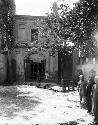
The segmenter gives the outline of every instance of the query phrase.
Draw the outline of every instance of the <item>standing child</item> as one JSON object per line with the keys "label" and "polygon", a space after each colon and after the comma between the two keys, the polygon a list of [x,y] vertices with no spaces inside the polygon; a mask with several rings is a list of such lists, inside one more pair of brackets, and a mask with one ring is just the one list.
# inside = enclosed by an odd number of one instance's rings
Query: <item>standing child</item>
{"label": "standing child", "polygon": [[48,82],[48,78],[49,76],[48,71],[46,71],[45,76],[45,81]]}
{"label": "standing child", "polygon": [[80,75],[79,78],[80,79],[78,83],[78,90],[80,98],[80,104],[82,103],[82,99],[85,104],[86,100],[86,82],[84,80],[84,76],[82,75]]}

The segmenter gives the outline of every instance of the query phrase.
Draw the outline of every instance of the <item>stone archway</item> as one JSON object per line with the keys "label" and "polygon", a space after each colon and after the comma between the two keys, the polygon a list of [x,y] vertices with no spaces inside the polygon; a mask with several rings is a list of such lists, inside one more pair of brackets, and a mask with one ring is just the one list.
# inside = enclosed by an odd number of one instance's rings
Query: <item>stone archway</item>
{"label": "stone archway", "polygon": [[24,61],[25,66],[24,64],[25,68],[24,66],[25,70],[25,80],[26,82],[31,81],[43,81],[45,78],[45,73],[46,61],[46,57],[42,52],[38,52],[34,51],[32,52],[30,52],[25,56]]}

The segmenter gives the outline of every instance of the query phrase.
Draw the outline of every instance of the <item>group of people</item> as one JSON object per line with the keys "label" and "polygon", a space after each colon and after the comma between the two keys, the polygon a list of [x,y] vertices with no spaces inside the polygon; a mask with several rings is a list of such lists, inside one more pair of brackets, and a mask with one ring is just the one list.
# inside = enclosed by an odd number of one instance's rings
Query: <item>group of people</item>
{"label": "group of people", "polygon": [[98,125],[98,98],[97,100],[98,96],[98,76],[96,76],[96,75],[92,73],[89,77],[87,82],[86,80],[85,82],[84,77],[85,76],[81,75],[79,76],[78,89],[79,94],[80,98],[80,104],[83,104],[81,103],[85,104],[88,111],[88,113],[92,114],[93,116],[94,114],[94,121],[96,125]]}

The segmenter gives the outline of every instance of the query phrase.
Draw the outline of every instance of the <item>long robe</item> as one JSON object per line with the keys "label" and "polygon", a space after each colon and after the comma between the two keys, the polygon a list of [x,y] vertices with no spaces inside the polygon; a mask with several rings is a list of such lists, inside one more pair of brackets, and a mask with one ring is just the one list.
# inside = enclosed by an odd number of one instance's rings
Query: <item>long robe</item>
{"label": "long robe", "polygon": [[98,123],[98,77],[95,77],[95,83],[97,84],[94,85],[93,96],[92,101],[93,99],[93,105],[92,110],[94,114],[95,118],[95,122]]}
{"label": "long robe", "polygon": [[90,79],[89,80],[87,86],[86,97],[86,101],[88,112],[91,112],[92,110],[92,106],[95,104],[92,103],[93,91],[93,87],[95,83],[94,77],[92,76],[88,78]]}

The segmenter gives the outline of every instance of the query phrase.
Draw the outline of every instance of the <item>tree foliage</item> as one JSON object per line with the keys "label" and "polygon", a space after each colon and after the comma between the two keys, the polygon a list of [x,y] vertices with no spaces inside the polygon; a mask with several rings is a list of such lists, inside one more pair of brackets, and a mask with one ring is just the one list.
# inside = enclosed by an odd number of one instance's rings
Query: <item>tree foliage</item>
{"label": "tree foliage", "polygon": [[[47,22],[48,26],[51,30],[52,33],[54,33],[54,37],[55,35],[57,39],[58,37],[61,41],[64,40],[66,46],[67,39],[69,39],[73,42],[74,42],[75,47],[79,47],[80,46],[83,53],[87,54],[85,55],[94,54],[95,52],[95,47],[96,47],[93,40],[93,32],[96,30],[98,17],[98,0],[80,0],[79,2],[75,4],[75,7],[71,10],[69,10],[69,7],[65,4],[61,4],[59,8],[58,8],[54,10],[58,12],[54,12],[53,10],[50,14],[48,14]],[[58,40],[58,44],[61,45],[61,44]]]}
{"label": "tree foliage", "polygon": [[70,10],[70,12],[67,18],[68,18],[69,22],[69,25],[70,29],[73,39],[74,42],[75,40],[75,44],[79,46],[80,45],[83,50],[81,51],[84,51],[86,55],[92,54],[92,56],[95,52],[95,47],[93,39],[93,33],[96,28],[97,24],[98,16],[98,10],[97,5],[98,7],[98,1],[96,0],[91,0],[93,1],[87,0],[80,0],[80,3],[79,1],[71,12]]}
{"label": "tree foliage", "polygon": [[2,36],[2,49],[6,48],[11,49],[12,45],[14,41],[14,30],[13,32],[14,28],[14,20],[15,8],[15,4],[14,0],[1,0],[0,3],[0,29]]}
{"label": "tree foliage", "polygon": [[46,21],[45,19],[48,28],[50,31],[50,37],[52,33],[52,35],[54,39],[54,43],[52,45],[52,49],[55,50],[55,49],[58,50],[63,50],[60,48],[67,48],[65,49],[69,51],[71,50],[70,48],[72,47],[68,46],[67,47],[67,42],[69,42],[65,40],[70,37],[70,34],[69,34],[67,29],[65,25],[66,25],[65,18],[66,20],[65,15],[69,14],[68,13],[69,7],[70,6],[66,5],[61,4],[58,8],[57,2],[55,2],[54,1],[53,6],[51,10],[51,13],[48,13],[47,16]]}

